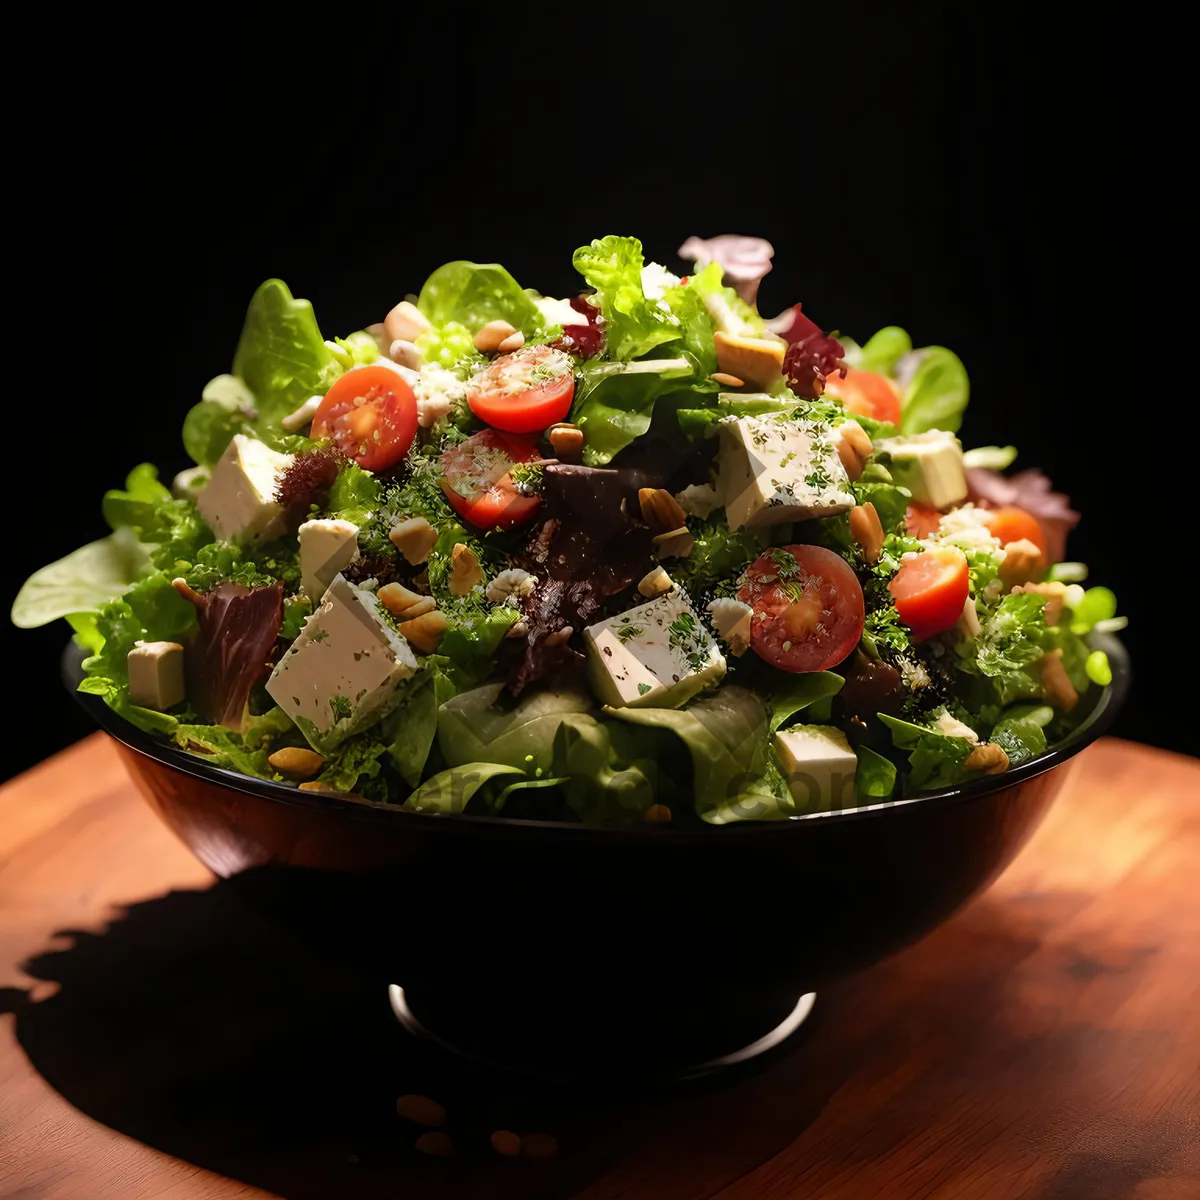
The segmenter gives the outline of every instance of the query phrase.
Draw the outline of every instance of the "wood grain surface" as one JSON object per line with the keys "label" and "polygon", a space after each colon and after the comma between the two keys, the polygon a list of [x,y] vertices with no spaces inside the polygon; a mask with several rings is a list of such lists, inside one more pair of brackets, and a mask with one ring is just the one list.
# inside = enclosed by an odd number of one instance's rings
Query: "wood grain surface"
{"label": "wood grain surface", "polygon": [[[0,789],[0,1164],[0,1196],[30,1200],[148,1197],[194,1200],[271,1195],[293,1198],[558,1197],[665,1200],[1009,1200],[1196,1200],[1200,1195],[1200,762],[1120,741],[1104,740],[1072,764],[1069,785],[1034,841],[994,887],[920,945],[821,995],[809,1029],[786,1054],[746,1076],[657,1095],[552,1094],[452,1066],[404,1040],[377,988],[305,948],[247,906],[234,883],[218,883],[160,826],[128,783],[111,746],[97,734]],[[430,1093],[447,1104],[456,1151],[450,1159],[423,1158],[412,1149],[416,1133],[394,1115],[396,1095]],[[487,1145],[495,1128],[554,1132],[562,1150],[553,1162],[500,1160]]]}

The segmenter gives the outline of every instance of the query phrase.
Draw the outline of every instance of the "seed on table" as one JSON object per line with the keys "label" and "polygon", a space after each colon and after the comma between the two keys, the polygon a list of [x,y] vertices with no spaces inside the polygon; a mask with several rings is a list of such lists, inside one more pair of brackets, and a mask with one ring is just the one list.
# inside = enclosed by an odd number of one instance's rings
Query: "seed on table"
{"label": "seed on table", "polygon": [[520,1140],[521,1153],[527,1157],[545,1159],[555,1157],[558,1152],[558,1142],[552,1135],[541,1133],[534,1133],[523,1136]]}
{"label": "seed on table", "polygon": [[492,1133],[490,1139],[491,1144],[495,1151],[503,1156],[512,1157],[519,1156],[521,1149],[521,1138],[516,1134],[507,1130],[497,1130]]}
{"label": "seed on table", "polygon": [[396,1102],[396,1110],[399,1117],[417,1124],[432,1127],[445,1125],[447,1117],[446,1110],[441,1104],[425,1096],[417,1094],[408,1094],[399,1097]]}
{"label": "seed on table", "polygon": [[448,1134],[440,1131],[422,1133],[415,1143],[415,1148],[422,1154],[441,1157],[449,1156],[453,1151],[453,1144]]}

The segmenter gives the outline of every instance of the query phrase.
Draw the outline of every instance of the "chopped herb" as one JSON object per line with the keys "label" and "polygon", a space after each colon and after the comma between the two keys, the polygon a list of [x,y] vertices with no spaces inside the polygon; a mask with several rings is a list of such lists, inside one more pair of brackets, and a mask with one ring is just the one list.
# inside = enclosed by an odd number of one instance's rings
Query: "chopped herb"
{"label": "chopped herb", "polygon": [[623,625],[616,630],[616,636],[623,644],[633,639],[642,638],[645,629],[632,623],[628,623]]}
{"label": "chopped herb", "polygon": [[353,711],[352,705],[347,697],[337,694],[330,698],[329,702],[329,706],[334,717],[335,722],[350,718]]}
{"label": "chopped herb", "polygon": [[653,690],[651,685],[641,681],[637,686],[639,696],[644,696]]}

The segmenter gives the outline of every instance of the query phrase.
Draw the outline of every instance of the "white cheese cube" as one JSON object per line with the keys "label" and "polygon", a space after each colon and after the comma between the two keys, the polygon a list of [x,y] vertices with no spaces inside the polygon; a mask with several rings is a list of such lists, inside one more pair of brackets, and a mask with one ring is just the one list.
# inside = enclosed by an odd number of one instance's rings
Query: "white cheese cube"
{"label": "white cheese cube", "polygon": [[162,711],[182,702],[185,697],[184,651],[182,644],[168,641],[145,642],[137,641],[127,656],[130,701],[140,707]]}
{"label": "white cheese cube", "polygon": [[719,649],[683,594],[676,589],[619,615],[585,628],[584,635],[593,685],[602,702],[613,707],[678,707],[698,692],[717,683],[726,672],[726,662]]}
{"label": "white cheese cube", "polygon": [[719,470],[729,528],[761,527],[833,515],[849,510],[855,503],[846,471],[837,453],[831,427],[827,423],[772,414],[762,416],[731,418],[722,422]]}
{"label": "white cheese cube", "polygon": [[309,617],[296,640],[277,665],[265,688],[297,725],[314,749],[324,754],[385,716],[402,696],[398,686],[419,668],[411,648],[372,593],[354,586],[338,574],[327,589],[321,604]]}
{"label": "white cheese cube", "polygon": [[854,785],[857,761],[844,733],[835,727],[815,725],[798,725],[775,734],[774,745],[780,767],[787,781],[793,800],[801,811],[836,811],[856,806]]}
{"label": "white cheese cube", "polygon": [[226,450],[213,469],[211,479],[195,501],[200,514],[220,540],[265,541],[284,533],[282,508],[274,499],[278,476],[293,461],[292,456],[275,452],[258,440],[239,434],[234,436]]}
{"label": "white cheese cube", "polygon": [[302,589],[314,605],[318,604],[335,576],[354,559],[357,553],[358,526],[348,521],[337,519],[317,519],[304,522],[299,526],[298,533]]}
{"label": "white cheese cube", "polygon": [[961,443],[951,432],[932,430],[922,434],[881,440],[876,445],[877,449],[887,451],[891,456],[891,472],[896,483],[909,489],[915,501],[943,510],[962,501],[969,495],[965,476]]}

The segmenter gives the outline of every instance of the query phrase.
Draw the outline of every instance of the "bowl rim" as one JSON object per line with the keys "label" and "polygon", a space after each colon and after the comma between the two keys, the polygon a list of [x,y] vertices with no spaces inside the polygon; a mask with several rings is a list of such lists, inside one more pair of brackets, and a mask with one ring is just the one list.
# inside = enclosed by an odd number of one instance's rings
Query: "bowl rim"
{"label": "bowl rim", "polygon": [[970,801],[1007,790],[1059,767],[1092,744],[1108,730],[1128,695],[1132,674],[1128,651],[1112,634],[1092,633],[1088,644],[1107,653],[1112,671],[1112,682],[1104,686],[1088,714],[1066,739],[1043,754],[1004,773],[908,797],[834,811],[801,814],[778,820],[732,822],[717,829],[680,828],[653,824],[594,826],[578,823],[456,813],[446,814],[416,812],[391,803],[301,791],[294,785],[255,778],[217,766],[161,742],[115,713],[100,697],[78,691],[85,652],[70,640],[64,650],[60,665],[63,684],[103,731],[127,748],[176,772],[226,789],[298,808],[375,822],[403,822],[428,831],[519,831],[524,838],[532,831],[553,836],[634,839],[700,840],[709,844],[722,839],[793,837],[802,829],[875,819],[886,813],[914,813]]}

